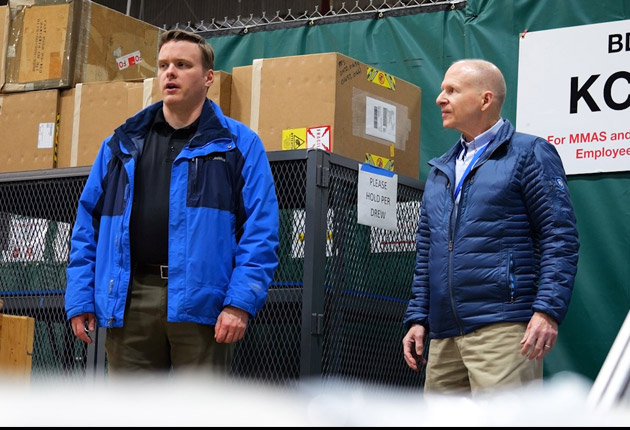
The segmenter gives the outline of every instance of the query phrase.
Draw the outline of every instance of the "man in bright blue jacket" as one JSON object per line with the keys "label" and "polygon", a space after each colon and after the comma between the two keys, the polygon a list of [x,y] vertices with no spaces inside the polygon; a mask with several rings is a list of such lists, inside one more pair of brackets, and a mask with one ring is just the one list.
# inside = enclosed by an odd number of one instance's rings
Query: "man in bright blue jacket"
{"label": "man in bright blue jacket", "polygon": [[72,234],[65,300],[65,309],[75,334],[81,340],[91,343],[90,333],[98,326],[107,327],[106,346],[109,373],[200,368],[225,373],[229,368],[234,342],[242,339],[249,320],[262,308],[277,264],[278,228],[278,206],[271,169],[262,143],[257,134],[243,124],[228,117],[206,95],[214,79],[214,52],[205,39],[193,33],[174,30],[163,33],[158,59],[158,80],[163,100],[142,110],[119,127],[102,144],[81,195]]}
{"label": "man in bright blue jacket", "polygon": [[[419,364],[426,364],[425,392],[485,394],[491,390],[528,385],[542,380],[542,359],[556,343],[558,326],[565,317],[572,293],[577,267],[579,243],[574,212],[561,160],[553,145],[541,138],[516,132],[510,122],[500,117],[506,94],[504,77],[496,66],[484,60],[460,60],[446,71],[436,103],[441,107],[443,126],[461,131],[461,139],[444,155],[429,162],[431,169],[426,182],[417,234],[417,250],[411,297],[404,321],[409,330],[403,340],[404,357],[409,366],[418,372]],[[424,357],[426,340],[431,338],[428,357]]]}

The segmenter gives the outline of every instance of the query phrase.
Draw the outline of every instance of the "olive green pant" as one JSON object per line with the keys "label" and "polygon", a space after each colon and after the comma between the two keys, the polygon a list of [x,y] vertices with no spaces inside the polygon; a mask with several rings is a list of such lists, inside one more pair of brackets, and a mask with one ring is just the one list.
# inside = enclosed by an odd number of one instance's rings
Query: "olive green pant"
{"label": "olive green pant", "polygon": [[233,352],[233,344],[216,343],[214,339],[214,326],[188,322],[167,322],[167,281],[153,274],[135,274],[132,279],[131,289],[126,305],[123,327],[107,329],[105,344],[108,374],[112,375],[131,372],[137,373],[202,370],[210,373],[224,375],[228,375]]}
{"label": "olive green pant", "polygon": [[488,394],[495,390],[535,385],[542,383],[542,360],[528,360],[526,356],[522,356],[520,342],[524,335],[527,323],[497,323],[489,325],[463,336],[441,339],[431,339],[428,354],[425,384],[424,389],[426,393],[453,394]]}

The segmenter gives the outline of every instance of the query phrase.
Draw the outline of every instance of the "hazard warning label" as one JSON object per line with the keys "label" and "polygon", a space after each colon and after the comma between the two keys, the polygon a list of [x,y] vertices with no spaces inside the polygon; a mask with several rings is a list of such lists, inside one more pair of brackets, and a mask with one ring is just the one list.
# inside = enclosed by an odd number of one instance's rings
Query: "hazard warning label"
{"label": "hazard warning label", "polygon": [[385,157],[380,156],[368,153],[365,153],[365,163],[374,166],[382,168],[390,171],[394,171],[394,160],[389,159]]}
{"label": "hazard warning label", "polygon": [[297,129],[287,129],[282,131],[282,150],[306,149],[306,138],[307,128],[299,128]]}
{"label": "hazard warning label", "polygon": [[396,78],[393,76],[377,69],[368,66],[367,71],[367,80],[388,89],[395,90],[396,84]]}

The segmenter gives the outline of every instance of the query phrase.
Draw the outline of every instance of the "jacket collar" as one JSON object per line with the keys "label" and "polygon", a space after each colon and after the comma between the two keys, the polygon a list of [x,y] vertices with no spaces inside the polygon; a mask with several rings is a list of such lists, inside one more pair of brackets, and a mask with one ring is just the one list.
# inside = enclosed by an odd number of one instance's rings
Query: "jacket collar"
{"label": "jacket collar", "polygon": [[[120,141],[120,148],[111,148],[115,152],[125,152],[132,155],[139,153],[141,150],[147,135],[158,111],[162,109],[163,105],[163,101],[159,101],[147,107],[128,119],[120,126],[114,132]],[[199,124],[195,135],[191,140],[191,146],[197,147],[218,139],[227,139],[234,140],[233,136],[227,127],[225,117],[218,105],[206,98],[203,106]]]}
{"label": "jacket collar", "polygon": [[[493,141],[489,143],[489,145],[479,162],[481,162],[489,158],[494,151],[510,139],[515,131],[513,126],[508,119],[504,119],[503,124],[497,132]],[[445,171],[454,171],[455,165],[455,160],[461,149],[460,138],[452,148],[441,156],[432,159],[427,163],[431,166],[439,168]]]}

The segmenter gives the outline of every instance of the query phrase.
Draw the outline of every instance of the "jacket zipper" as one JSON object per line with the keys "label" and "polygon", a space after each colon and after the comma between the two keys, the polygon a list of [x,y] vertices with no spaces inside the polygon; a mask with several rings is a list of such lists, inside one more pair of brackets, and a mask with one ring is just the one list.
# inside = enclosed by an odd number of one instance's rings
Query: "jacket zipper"
{"label": "jacket zipper", "polygon": [[511,251],[508,255],[508,282],[510,293],[510,303],[513,304],[515,300],[515,287],[514,268],[514,264],[513,255]]}
{"label": "jacket zipper", "polygon": [[[461,336],[463,333],[463,328],[457,313],[455,305],[452,280],[453,268],[454,235],[458,224],[459,215],[459,211],[456,207],[455,200],[453,194],[450,190],[451,186],[447,186],[447,191],[450,197],[451,207],[449,218],[449,241],[448,245],[449,257],[448,280],[448,285],[451,308]],[[453,222],[453,215],[455,215],[455,219]],[[461,195],[460,200],[461,202]]]}

